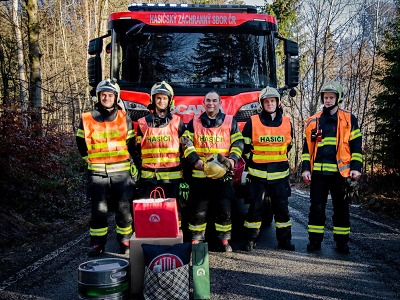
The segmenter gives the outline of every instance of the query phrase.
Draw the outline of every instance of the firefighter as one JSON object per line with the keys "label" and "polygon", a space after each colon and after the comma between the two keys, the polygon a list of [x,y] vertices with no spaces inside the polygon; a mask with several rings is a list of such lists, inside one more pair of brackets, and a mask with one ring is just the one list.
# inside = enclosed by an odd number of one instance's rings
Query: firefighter
{"label": "firefighter", "polygon": [[266,192],[270,196],[272,205],[272,211],[274,215],[276,231],[276,237],[278,241],[278,248],[293,251],[295,250],[295,246],[291,242],[291,221],[288,208],[288,198],[291,194],[289,179],[289,166],[287,153],[291,149],[292,143],[292,128],[289,117],[283,116],[281,106],[281,97],[279,93],[275,88],[267,87],[260,92],[259,100],[262,110],[260,114],[252,116],[246,123],[243,130],[245,145],[243,153],[248,165],[248,174],[246,180],[246,188],[247,194],[250,204],[244,224],[245,241],[244,250],[251,251],[256,245],[256,241],[259,235],[263,217],[263,209],[264,195]]}
{"label": "firefighter", "polygon": [[97,84],[96,92],[98,101],[95,106],[96,109],[90,112],[83,113],[80,122],[76,137],[77,145],[82,158],[88,162],[87,196],[91,203],[90,236],[90,250],[88,255],[92,257],[102,254],[105,250],[105,245],[107,240],[108,228],[107,216],[109,204],[116,208],[115,216],[117,241],[119,242],[121,254],[129,254],[129,240],[132,233],[132,220],[130,204],[133,198],[134,184],[131,174],[131,156],[134,150],[134,132],[131,119],[118,104],[120,100],[120,89],[115,80],[106,79]]}
{"label": "firefighter", "polygon": [[150,103],[148,107],[152,112],[146,116],[139,119],[138,124],[136,138],[136,151],[135,164],[140,166],[140,194],[142,198],[148,198],[152,190],[159,186],[162,187],[167,198],[177,198],[179,190],[179,186],[182,181],[182,171],[180,159],[183,154],[180,147],[180,138],[183,134],[185,130],[185,126],[181,118],[172,113],[174,93],[172,87],[164,81],[153,84],[150,94]]}
{"label": "firefighter", "polygon": [[324,234],[324,228],[326,219],[325,210],[329,191],[332,197],[333,213],[333,234],[337,252],[346,254],[350,252],[348,244],[350,231],[349,208],[349,203],[345,200],[346,180],[358,181],[361,175],[362,161],[362,138],[356,117],[348,111],[341,109],[339,105],[343,99],[343,92],[340,84],[334,81],[324,84],[321,89],[320,98],[323,105],[322,110],[306,120],[305,137],[302,156],[302,177],[305,182],[310,182],[310,201],[311,201],[308,224],[309,242],[306,250],[310,252],[320,250]]}
{"label": "firefighter", "polygon": [[205,96],[203,102],[205,109],[204,113],[190,121],[184,134],[182,140],[185,158],[192,168],[192,179],[190,184],[189,201],[189,228],[192,238],[192,243],[204,242],[207,223],[207,212],[209,203],[212,203],[215,216],[215,228],[219,242],[217,250],[223,252],[232,252],[229,242],[232,228],[231,217],[231,203],[234,197],[234,191],[232,182],[234,165],[241,156],[243,148],[243,138],[236,121],[231,115],[226,115],[220,111],[221,103],[220,95],[214,91],[210,91]]}

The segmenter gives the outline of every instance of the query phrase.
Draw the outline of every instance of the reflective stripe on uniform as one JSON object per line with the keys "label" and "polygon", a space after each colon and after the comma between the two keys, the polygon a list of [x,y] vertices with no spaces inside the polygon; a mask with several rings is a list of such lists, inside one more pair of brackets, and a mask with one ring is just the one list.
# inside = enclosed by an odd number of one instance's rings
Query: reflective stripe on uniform
{"label": "reflective stripe on uniform", "polygon": [[130,226],[123,228],[116,226],[116,233],[119,234],[124,235],[128,235],[132,233],[133,232],[132,227],[133,226]]}
{"label": "reflective stripe on uniform", "polygon": [[155,172],[144,170],[142,170],[141,173],[141,178],[148,179],[150,179],[156,177],[157,180],[167,180],[178,179],[182,178],[182,172],[180,171],[169,171],[171,172],[165,171],[159,171]]}
{"label": "reflective stripe on uniform", "polygon": [[207,223],[202,224],[198,225],[193,225],[189,223],[189,230],[194,231],[205,231],[206,229]]}
{"label": "reflective stripe on uniform", "polygon": [[308,232],[318,233],[323,234],[324,232],[324,226],[310,225],[308,225]]}
{"label": "reflective stripe on uniform", "polygon": [[289,221],[285,222],[275,222],[275,227],[278,228],[282,228],[291,227],[292,225],[292,223],[290,219]]}
{"label": "reflective stripe on uniform", "polygon": [[231,231],[232,229],[232,224],[224,225],[215,223],[215,227],[216,231],[223,232]]}
{"label": "reflective stripe on uniform", "polygon": [[273,173],[262,170],[259,170],[248,167],[248,174],[249,174],[253,176],[269,180],[275,180],[284,178],[288,176],[290,172],[289,169],[279,172],[273,172]]}
{"label": "reflective stripe on uniform", "polygon": [[103,236],[107,235],[108,229],[108,227],[104,227],[106,228],[97,228],[99,229],[90,228],[90,236]]}
{"label": "reflective stripe on uniform", "polygon": [[124,162],[116,163],[105,164],[101,163],[88,163],[88,170],[98,172],[109,173],[125,171],[130,170],[130,164],[129,160]]}
{"label": "reflective stripe on uniform", "polygon": [[313,164],[315,165],[314,166],[313,170],[316,171],[322,171],[335,172],[339,172],[339,170],[337,164],[326,163],[322,163],[317,162]]}
{"label": "reflective stripe on uniform", "polygon": [[249,222],[245,221],[244,223],[244,227],[251,229],[260,229],[262,222]]}
{"label": "reflective stripe on uniform", "polygon": [[333,227],[333,234],[344,235],[349,235],[350,233],[350,227]]}

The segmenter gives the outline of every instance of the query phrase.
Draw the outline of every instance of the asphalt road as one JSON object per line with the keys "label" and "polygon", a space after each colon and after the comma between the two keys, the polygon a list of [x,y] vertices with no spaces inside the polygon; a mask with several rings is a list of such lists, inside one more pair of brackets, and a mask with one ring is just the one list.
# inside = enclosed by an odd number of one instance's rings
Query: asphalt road
{"label": "asphalt road", "polygon": [[[318,254],[306,253],[307,235],[308,195],[294,190],[289,201],[293,224],[293,242],[297,249],[293,252],[277,250],[274,225],[265,228],[256,249],[250,253],[238,250],[238,245],[234,245],[234,253],[222,253],[210,252],[211,299],[335,299],[400,299],[400,224],[363,210],[356,206],[351,207],[352,232],[349,255],[342,255],[335,252],[330,219],[332,213],[329,204],[327,209],[328,222],[322,249]],[[88,237],[88,232],[83,232],[81,236],[18,272],[0,284],[0,299],[78,299],[77,290],[78,266],[88,260],[86,256]],[[108,243],[105,257],[124,257],[116,254],[117,244]]]}

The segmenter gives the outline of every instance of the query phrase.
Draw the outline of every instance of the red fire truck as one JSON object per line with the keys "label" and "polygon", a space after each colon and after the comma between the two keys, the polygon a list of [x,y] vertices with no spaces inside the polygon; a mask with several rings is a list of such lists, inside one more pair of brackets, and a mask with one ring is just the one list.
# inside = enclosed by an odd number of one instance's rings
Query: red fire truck
{"label": "red fire truck", "polygon": [[116,78],[121,89],[121,97],[127,111],[134,122],[149,113],[147,108],[150,98],[150,89],[154,83],[164,80],[170,84],[174,91],[174,113],[179,115],[187,124],[192,117],[205,111],[202,102],[205,94],[211,90],[219,91],[222,101],[222,109],[224,113],[233,115],[238,122],[241,129],[250,116],[258,113],[258,97],[260,90],[267,86],[277,87],[277,63],[276,44],[283,41],[285,84],[278,89],[291,91],[298,84],[299,74],[298,44],[279,35],[276,19],[271,15],[259,13],[256,6],[238,5],[162,4],[139,4],[135,3],[130,5],[128,11],[112,13],[109,17],[108,34],[91,40],[88,47],[89,58],[88,63],[89,84],[93,88],[92,92],[94,96],[96,85],[103,79],[101,55],[104,39],[111,40],[105,48],[108,55],[110,70],[106,77]]}
{"label": "red fire truck", "polygon": [[111,41],[106,47],[110,62],[110,74],[105,77],[116,78],[121,88],[121,99],[134,122],[148,113],[150,87],[156,82],[164,80],[174,88],[175,113],[180,115],[186,124],[195,115],[205,111],[202,102],[204,95],[211,90],[215,90],[221,94],[223,113],[234,115],[241,128],[250,116],[257,113],[259,91],[266,86],[277,87],[277,67],[275,47],[277,42],[282,41],[285,55],[285,86],[281,89],[290,89],[297,86],[299,74],[298,44],[279,36],[276,19],[270,15],[258,13],[256,6],[228,5],[161,4],[133,4],[129,5],[129,11],[112,13],[109,17],[108,34],[90,41],[88,51],[91,56],[88,61],[89,84],[94,88],[103,78],[101,56],[103,48],[103,40],[110,37]]}

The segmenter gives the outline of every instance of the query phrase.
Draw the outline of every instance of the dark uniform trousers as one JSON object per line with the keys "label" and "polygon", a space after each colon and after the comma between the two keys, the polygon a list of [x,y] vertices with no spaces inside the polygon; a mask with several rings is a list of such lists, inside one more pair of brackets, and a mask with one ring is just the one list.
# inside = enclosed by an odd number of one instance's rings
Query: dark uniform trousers
{"label": "dark uniform trousers", "polygon": [[[129,171],[110,173],[108,175],[101,175],[89,174],[88,179],[88,186],[87,195],[91,202],[91,213],[90,228],[95,229],[108,228],[107,213],[109,211],[108,204],[111,204],[115,209],[115,217],[116,225],[121,228],[126,228],[133,225],[132,224],[131,201],[133,200],[134,188],[134,183]],[[107,234],[99,236],[91,235],[91,245],[100,244],[105,244],[107,239]],[[117,239],[119,242],[129,240],[131,234],[117,234]]]}
{"label": "dark uniform trousers", "polygon": [[[288,207],[288,198],[291,194],[291,191],[288,178],[271,183],[271,181],[262,181],[252,178],[246,183],[247,196],[249,200],[250,204],[246,218],[247,223],[256,223],[262,221],[264,209],[263,208],[264,194],[266,193],[270,196],[275,223],[289,223],[290,219]],[[276,227],[276,237],[278,241],[291,240],[291,225],[288,225],[282,228]],[[245,228],[245,234],[248,240],[252,241],[256,240],[260,232],[260,226],[256,228]]]}
{"label": "dark uniform trousers", "polygon": [[[334,227],[350,228],[349,211],[349,204],[345,197],[345,180],[339,173],[331,175],[323,175],[313,172],[310,188],[310,197],[311,203],[310,208],[309,221],[308,226],[318,226],[325,227],[326,215],[325,211],[327,202],[328,194],[330,192],[332,198],[333,214],[332,218]],[[324,234],[312,232],[309,231],[309,238],[310,242],[315,242],[319,243],[322,242]],[[337,242],[348,242],[349,238],[349,234],[334,234],[334,240]]]}
{"label": "dark uniform trousers", "polygon": [[[191,226],[201,226],[207,223],[211,216],[207,216],[207,212],[212,212],[216,226],[217,237],[220,240],[231,238],[231,229],[232,225],[231,218],[231,207],[234,196],[234,191],[232,182],[223,182],[222,180],[205,178],[206,179],[193,178],[190,184],[189,209],[189,230]],[[204,230],[191,230],[192,239],[201,241],[205,239],[205,227]],[[224,227],[219,229],[217,227]]]}

